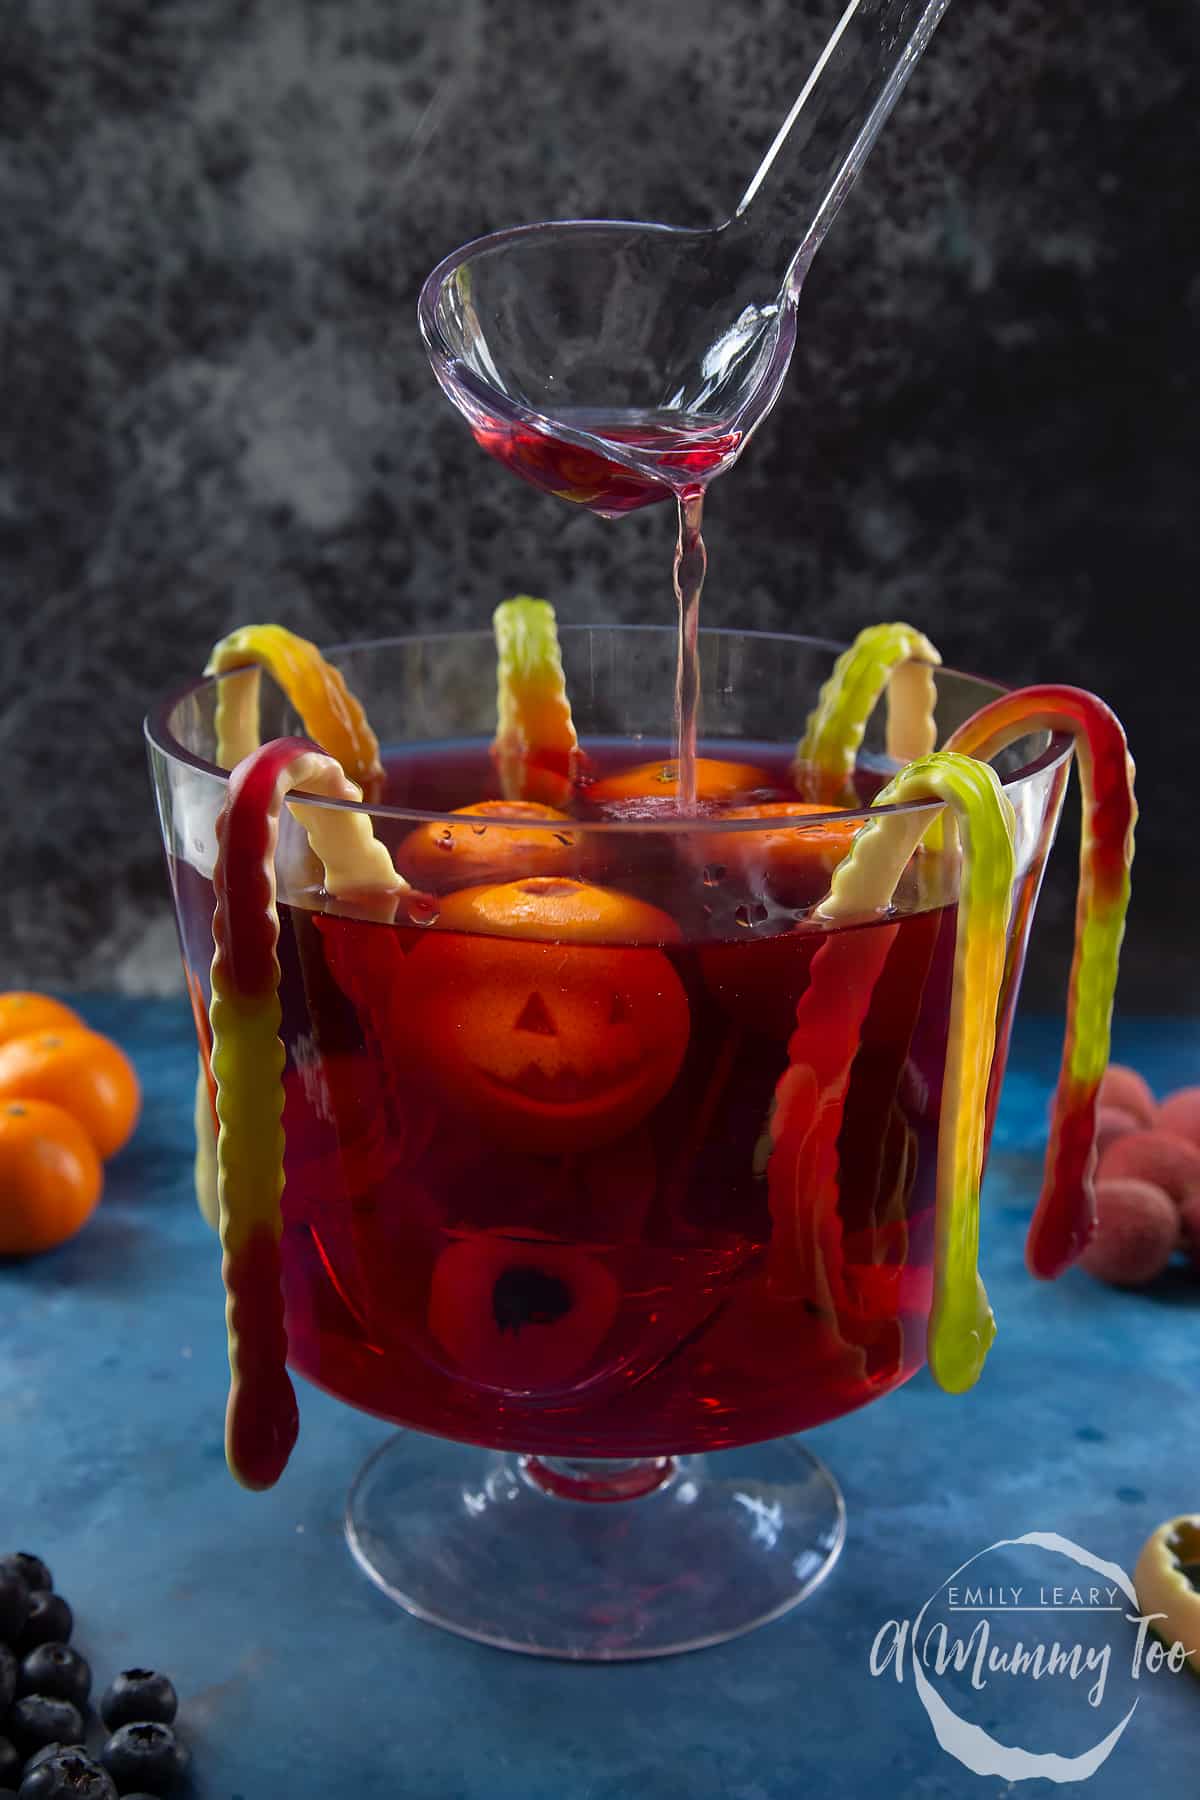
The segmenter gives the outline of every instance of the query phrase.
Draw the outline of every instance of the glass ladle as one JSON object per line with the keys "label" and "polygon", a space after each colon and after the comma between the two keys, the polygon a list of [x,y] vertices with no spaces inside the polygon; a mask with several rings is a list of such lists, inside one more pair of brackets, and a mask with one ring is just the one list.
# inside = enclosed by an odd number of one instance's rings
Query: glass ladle
{"label": "glass ladle", "polygon": [[[550,221],[497,232],[462,246],[433,269],[419,296],[419,323],[437,379],[484,449],[535,484],[610,518],[666,498],[692,499],[697,542],[700,498],[709,481],[731,467],[779,395],[795,342],[797,297],[814,256],[950,0],[848,0],[790,112],[729,219],[710,230],[611,220]],[[681,554],[686,549],[687,520],[681,515]]]}

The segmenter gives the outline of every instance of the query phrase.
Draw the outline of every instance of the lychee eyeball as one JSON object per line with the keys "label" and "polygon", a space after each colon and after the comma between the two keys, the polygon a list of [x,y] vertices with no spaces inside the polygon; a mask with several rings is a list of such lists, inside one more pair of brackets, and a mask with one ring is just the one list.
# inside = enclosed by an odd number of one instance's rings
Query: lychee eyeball
{"label": "lychee eyeball", "polygon": [[1164,1190],[1179,1208],[1200,1196],[1200,1150],[1183,1139],[1160,1130],[1141,1130],[1122,1136],[1108,1147],[1099,1162],[1097,1181],[1128,1179],[1149,1182]]}
{"label": "lychee eyeball", "polygon": [[1120,1287],[1135,1287],[1152,1280],[1167,1267],[1178,1240],[1180,1219],[1171,1200],[1162,1189],[1146,1181],[1125,1178],[1102,1181],[1096,1188],[1098,1220],[1095,1236],[1079,1258],[1079,1265],[1095,1278]]}
{"label": "lychee eyeball", "polygon": [[1097,1155],[1102,1157],[1110,1145],[1125,1135],[1144,1129],[1143,1122],[1138,1116],[1124,1108],[1111,1105],[1102,1105],[1097,1108],[1095,1131],[1095,1140]]}
{"label": "lychee eyeball", "polygon": [[1154,1122],[1157,1128],[1179,1137],[1200,1148],[1200,1085],[1182,1089],[1170,1095],[1159,1108]]}
{"label": "lychee eyeball", "polygon": [[1155,1122],[1158,1109],[1154,1094],[1145,1078],[1132,1068],[1114,1063],[1109,1065],[1101,1081],[1099,1092],[1099,1104],[1104,1107],[1117,1107],[1134,1114],[1147,1127]]}

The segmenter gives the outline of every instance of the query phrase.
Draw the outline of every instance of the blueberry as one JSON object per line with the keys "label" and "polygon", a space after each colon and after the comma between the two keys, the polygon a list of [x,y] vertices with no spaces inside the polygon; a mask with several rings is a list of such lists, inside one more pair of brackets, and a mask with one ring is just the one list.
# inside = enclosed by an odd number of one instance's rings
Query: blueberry
{"label": "blueberry", "polygon": [[0,1557],[0,1568],[19,1575],[25,1582],[30,1591],[53,1590],[53,1580],[50,1570],[40,1557],[28,1552],[20,1551]]}
{"label": "blueberry", "polygon": [[6,1784],[10,1786],[15,1782],[19,1782],[22,1766],[22,1757],[7,1737],[0,1737],[0,1784]]}
{"label": "blueberry", "polygon": [[0,1567],[0,1643],[16,1645],[26,1624],[31,1602],[31,1595],[28,1585],[20,1575],[11,1569]]}
{"label": "blueberry", "polygon": [[73,1752],[83,1755],[88,1755],[84,1743],[65,1744],[56,1741],[42,1747],[24,1763],[24,1772],[27,1776],[33,1769],[53,1757],[68,1752]]}
{"label": "blueberry", "polygon": [[84,1752],[72,1749],[60,1752],[28,1770],[20,1788],[18,1800],[117,1800],[117,1789],[110,1775]]}
{"label": "blueberry", "polygon": [[34,1695],[20,1698],[11,1709],[6,1722],[6,1730],[19,1750],[28,1758],[38,1750],[57,1741],[61,1745],[74,1746],[83,1739],[83,1721],[78,1709],[69,1701],[42,1695]]}
{"label": "blueberry", "polygon": [[61,1596],[46,1590],[37,1590],[30,1595],[28,1614],[17,1646],[23,1655],[45,1643],[68,1644],[73,1628],[73,1615],[70,1607]]}
{"label": "blueberry", "polygon": [[111,1732],[126,1724],[144,1722],[173,1723],[178,1709],[177,1693],[172,1683],[165,1675],[147,1669],[135,1668],[120,1672],[101,1697],[99,1709],[102,1720]]}
{"label": "blueberry", "polygon": [[18,1666],[14,1654],[4,1645],[0,1643],[0,1719],[6,1713],[17,1692]]}
{"label": "blueberry", "polygon": [[92,1672],[89,1664],[79,1653],[65,1644],[45,1643],[30,1651],[21,1664],[18,1677],[19,1694],[37,1694],[68,1700],[82,1710],[86,1708],[92,1685]]}
{"label": "blueberry", "polygon": [[124,1724],[106,1743],[101,1753],[101,1762],[122,1790],[132,1788],[135,1784],[153,1794],[164,1795],[186,1771],[188,1756],[169,1726],[156,1721]]}

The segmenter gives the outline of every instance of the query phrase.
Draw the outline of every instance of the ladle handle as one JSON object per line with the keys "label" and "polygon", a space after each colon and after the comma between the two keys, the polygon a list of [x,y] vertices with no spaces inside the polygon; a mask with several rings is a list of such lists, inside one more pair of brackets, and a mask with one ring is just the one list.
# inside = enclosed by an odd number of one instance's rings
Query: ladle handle
{"label": "ladle handle", "polygon": [[726,230],[762,238],[754,260],[780,267],[783,290],[794,296],[841,204],[856,179],[878,135],[946,9],[950,0],[848,0],[805,84],[744,193]]}

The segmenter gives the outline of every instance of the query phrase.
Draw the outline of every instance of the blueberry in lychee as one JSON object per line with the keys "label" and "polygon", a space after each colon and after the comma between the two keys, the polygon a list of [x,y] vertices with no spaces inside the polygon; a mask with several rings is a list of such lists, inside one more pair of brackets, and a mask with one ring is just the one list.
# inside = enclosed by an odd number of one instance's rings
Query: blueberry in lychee
{"label": "blueberry in lychee", "polygon": [[609,1333],[619,1307],[619,1285],[601,1261],[586,1252],[527,1230],[518,1233],[476,1232],[451,1244],[442,1254],[433,1272],[428,1318],[431,1333],[461,1373],[481,1386],[513,1392],[545,1392],[566,1387],[593,1359]]}
{"label": "blueberry in lychee", "polygon": [[119,1728],[108,1740],[101,1753],[101,1761],[120,1789],[127,1791],[135,1785],[155,1795],[165,1795],[185,1772],[188,1761],[187,1754],[169,1726],[159,1722],[148,1721],[127,1724]]}
{"label": "blueberry in lychee", "polygon": [[18,1643],[19,1649],[23,1654],[42,1644],[49,1643],[68,1644],[73,1628],[73,1615],[70,1606],[60,1595],[48,1590],[36,1590],[30,1595],[28,1613]]}
{"label": "blueberry in lychee", "polygon": [[81,1709],[86,1708],[92,1685],[92,1672],[89,1664],[77,1651],[62,1643],[47,1643],[35,1647],[25,1658],[18,1673],[18,1690],[21,1695],[38,1694],[68,1700]]}
{"label": "blueberry in lychee", "polygon": [[178,1708],[177,1692],[167,1676],[152,1670],[136,1668],[120,1672],[101,1697],[99,1705],[100,1716],[111,1733],[126,1724],[141,1722],[156,1722],[169,1725],[174,1721]]}
{"label": "blueberry in lychee", "polygon": [[83,1722],[79,1709],[69,1701],[42,1695],[32,1695],[19,1698],[12,1707],[6,1721],[6,1730],[16,1746],[28,1758],[41,1748],[56,1742],[62,1745],[75,1745],[83,1739]]}

